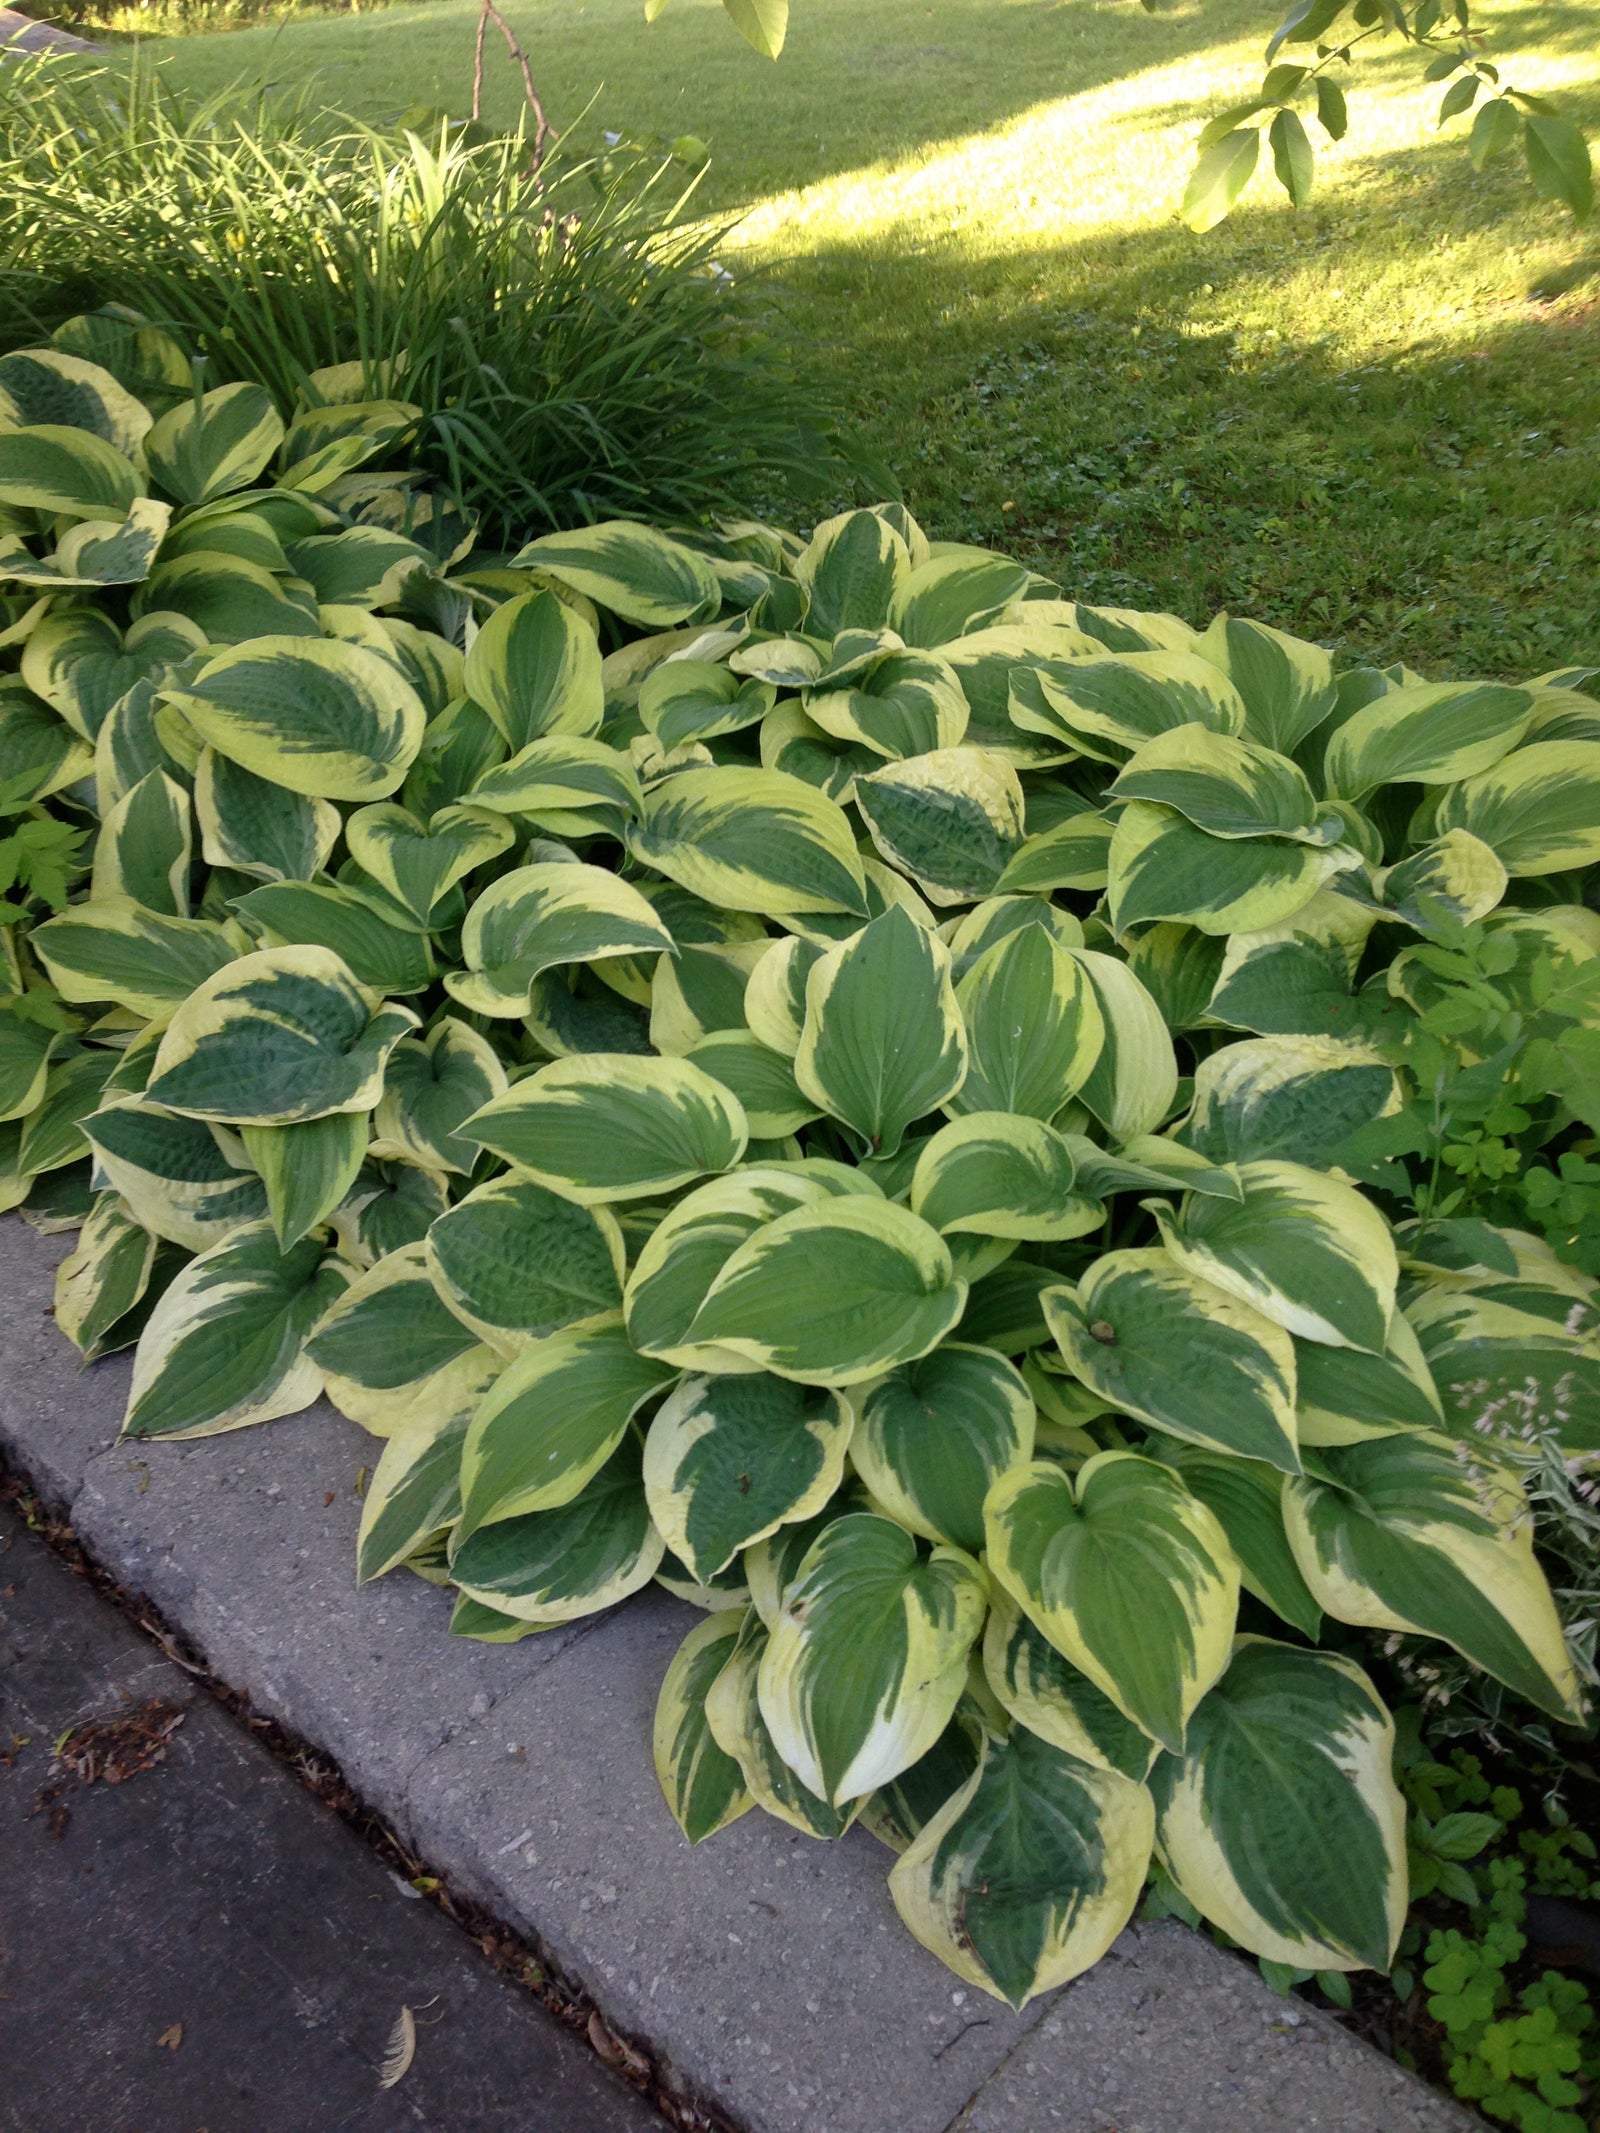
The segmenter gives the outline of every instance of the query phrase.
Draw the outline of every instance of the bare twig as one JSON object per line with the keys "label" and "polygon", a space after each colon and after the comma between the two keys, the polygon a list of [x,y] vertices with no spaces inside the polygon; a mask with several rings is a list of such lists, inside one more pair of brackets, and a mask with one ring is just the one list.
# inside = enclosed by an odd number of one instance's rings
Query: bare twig
{"label": "bare twig", "polygon": [[472,121],[477,124],[481,117],[486,34],[491,19],[500,31],[510,54],[521,72],[527,105],[536,121],[531,160],[536,171],[540,166],[546,144],[552,133],[534,84],[529,61],[523,48],[493,0],[482,0],[476,32],[472,112]]}

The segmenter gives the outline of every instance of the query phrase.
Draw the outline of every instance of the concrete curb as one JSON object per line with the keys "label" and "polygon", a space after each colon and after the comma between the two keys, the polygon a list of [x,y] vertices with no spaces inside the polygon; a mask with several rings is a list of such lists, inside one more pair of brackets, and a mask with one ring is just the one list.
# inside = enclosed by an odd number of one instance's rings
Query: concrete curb
{"label": "concrete curb", "polygon": [[684,2089],[717,2103],[755,2133],[1283,2133],[1463,2133],[1476,2122],[1314,2009],[1275,1998],[1250,1969],[1174,1923],[1130,1929],[1094,1973],[1016,2015],[959,1984],[902,1931],[885,1889],[886,1854],[864,1833],[822,1846],[754,1813],[697,1850],[685,1845],[657,1793],[649,1752],[650,1717],[665,1660],[693,1614],[657,1589],[599,1620],[502,1648],[449,1639],[446,1596],[404,1575],[355,1590],[356,1475],[374,1460],[373,1440],[325,1406],[257,1429],[162,1448],[115,1445],[129,1374],[126,1356],[83,1369],[49,1319],[54,1267],[71,1240],[36,1238],[15,1218],[0,1224],[0,1444],[52,1504],[68,1511],[84,1545],[126,1588],[146,1596],[258,1707],[337,1758],[351,1784],[451,1881],[540,1946],[589,1993],[615,2028],[640,2040]]}

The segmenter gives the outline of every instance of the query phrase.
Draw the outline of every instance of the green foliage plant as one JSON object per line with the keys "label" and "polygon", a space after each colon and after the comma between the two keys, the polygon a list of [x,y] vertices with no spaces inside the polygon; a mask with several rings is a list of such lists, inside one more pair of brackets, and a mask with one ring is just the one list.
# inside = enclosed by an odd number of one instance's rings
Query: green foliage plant
{"label": "green foliage plant", "polygon": [[688,214],[696,162],[619,146],[600,159],[535,152],[533,119],[499,135],[419,111],[384,131],[326,113],[310,90],[278,96],[235,85],[203,98],[184,98],[137,58],[125,77],[43,53],[0,72],[0,347],[42,340],[67,317],[113,302],[134,308],[204,355],[208,385],[247,379],[292,405],[313,372],[354,365],[370,398],[402,393],[419,410],[410,445],[413,463],[469,500],[496,539],[618,513],[697,514],[763,476],[815,473],[832,462],[774,341],[716,258],[726,225]]}
{"label": "green foliage plant", "polygon": [[[70,1178],[87,1187],[80,1241],[61,1271],[56,1323],[89,1355],[134,1346],[128,1436],[186,1440],[297,1412],[321,1394],[382,1441],[357,1542],[361,1579],[406,1566],[454,1590],[457,1633],[507,1641],[601,1610],[658,1580],[702,1612],[664,1679],[653,1748],[668,1806],[695,1842],[757,1805],[817,1840],[862,1821],[896,1856],[888,1884],[906,1926],[965,1980],[1016,2005],[1090,1967],[1133,1913],[1154,1859],[1182,1903],[1285,1975],[1391,1968],[1407,1910],[1405,1827],[1389,1713],[1358,1655],[1372,1629],[1452,1650],[1560,1729],[1583,1722],[1586,1686],[1533,1544],[1526,1470],[1476,1426],[1486,1404],[1527,1389],[1564,1462],[1600,1451],[1595,1284],[1540,1236],[1358,1183],[1342,1152],[1420,1102],[1435,913],[1537,942],[1542,1015],[1600,955],[1600,921],[1581,899],[1600,854],[1600,709],[1565,677],[1510,687],[1355,668],[1259,624],[1093,608],[997,552],[932,542],[901,507],[845,512],[802,538],[746,519],[677,531],[609,519],[480,560],[471,523],[401,461],[418,410],[335,371],[281,410],[259,385],[206,386],[159,328],[103,311],[0,363],[5,658],[0,774],[92,841],[85,894],[11,936],[12,969],[64,1002],[70,1030],[3,1024],[4,1199],[59,1210]],[[1552,1155],[1590,1130],[1566,1066],[1516,1093]],[[1571,1064],[1567,1008],[1534,1038]]]}
{"label": "green foliage plant", "polygon": [[1538,1969],[1530,1944],[1529,1898],[1555,1897],[1571,1904],[1600,1896],[1594,1839],[1571,1821],[1557,1791],[1547,1796],[1539,1813],[1528,1812],[1518,1788],[1490,1783],[1479,1758],[1457,1747],[1441,1762],[1413,1723],[1404,1727],[1396,1765],[1409,1806],[1413,1896],[1436,1899],[1406,1927],[1391,1982],[1402,2000],[1419,2003],[1440,2031],[1442,2069],[1456,2093],[1495,2120],[1529,2133],[1586,2133],[1600,2071],[1600,2025],[1586,1983],[1552,1968]]}

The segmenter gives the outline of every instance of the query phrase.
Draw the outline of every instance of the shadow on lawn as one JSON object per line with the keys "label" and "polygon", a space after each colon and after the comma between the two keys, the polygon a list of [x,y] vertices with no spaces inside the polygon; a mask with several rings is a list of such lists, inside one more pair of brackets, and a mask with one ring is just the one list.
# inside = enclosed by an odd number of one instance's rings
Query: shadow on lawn
{"label": "shadow on lawn", "polygon": [[[1093,236],[995,259],[932,251],[908,260],[883,243],[790,263],[785,274],[814,319],[818,290],[869,286],[873,301],[850,312],[852,340],[819,357],[825,392],[859,409],[870,446],[899,476],[907,501],[936,535],[999,545],[1024,556],[1075,595],[1113,604],[1167,607],[1196,622],[1225,606],[1383,663],[1400,657],[1430,674],[1529,674],[1596,658],[1600,622],[1600,253],[1550,213],[1561,302],[1518,301],[1466,323],[1448,317],[1354,351],[1330,295],[1355,319],[1398,276],[1429,273],[1435,243],[1468,240],[1484,223],[1526,236],[1527,190],[1509,171],[1475,178],[1454,142],[1377,159],[1299,218],[1274,205],[1252,205],[1202,243],[1173,226]],[[1323,332],[1297,320],[1292,293],[1318,294]],[[1217,311],[1251,319],[1247,327],[1214,323]],[[1286,293],[1281,311],[1262,301],[1277,283]],[[1396,228],[1416,231],[1414,247],[1396,248]]]}

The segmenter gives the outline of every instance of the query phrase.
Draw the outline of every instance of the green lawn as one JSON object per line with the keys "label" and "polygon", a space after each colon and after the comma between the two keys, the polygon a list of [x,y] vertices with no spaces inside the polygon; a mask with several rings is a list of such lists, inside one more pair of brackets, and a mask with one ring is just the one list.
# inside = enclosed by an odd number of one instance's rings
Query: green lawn
{"label": "green lawn", "polygon": [[[774,273],[803,361],[934,534],[1008,545],[1083,597],[1201,616],[1230,605],[1362,655],[1438,672],[1535,672],[1600,656],[1600,249],[1506,169],[1473,176],[1454,128],[1435,133],[1437,96],[1398,55],[1352,96],[1353,127],[1302,215],[1259,175],[1234,221],[1198,239],[1173,216],[1198,116],[1250,82],[1272,1],[1206,0],[1151,17],[1126,0],[798,0],[789,48],[776,66],[747,51],[710,0],[679,0],[646,32],[640,0],[506,0],[554,118],[593,142],[603,128],[706,136],[715,153],[704,201],[748,211],[726,260]],[[176,81],[210,87],[242,71],[290,82],[315,74],[331,101],[375,117],[420,101],[462,110],[469,98],[474,0],[410,0],[391,9],[159,46]],[[1594,4],[1488,6],[1483,15],[1519,86],[1556,92],[1594,129],[1600,121],[1600,47]],[[490,116],[510,118],[516,94],[501,53]]]}

